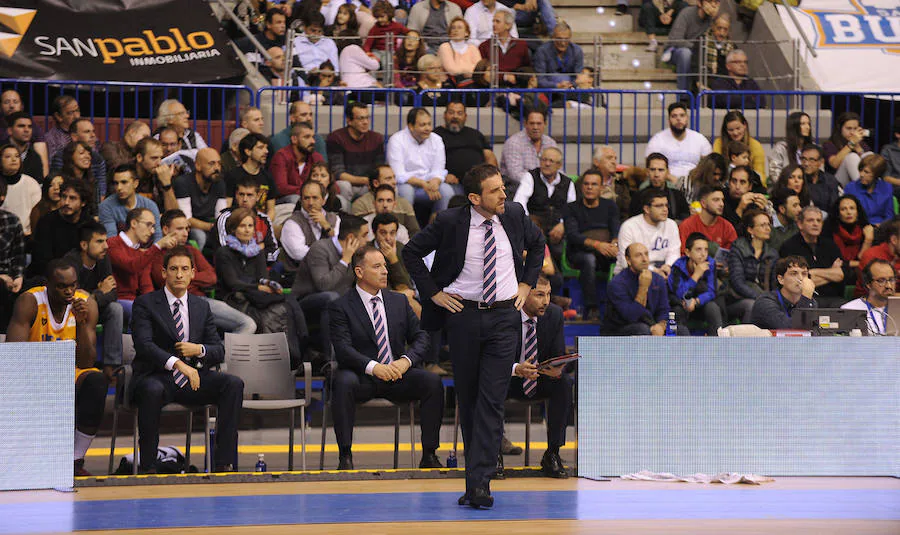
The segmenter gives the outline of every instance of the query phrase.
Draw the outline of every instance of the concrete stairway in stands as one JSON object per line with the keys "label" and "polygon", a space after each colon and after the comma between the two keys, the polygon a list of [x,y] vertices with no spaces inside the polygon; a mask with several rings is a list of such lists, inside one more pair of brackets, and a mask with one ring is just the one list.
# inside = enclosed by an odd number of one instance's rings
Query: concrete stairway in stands
{"label": "concrete stairway in stands", "polygon": [[656,53],[645,51],[650,39],[638,25],[640,1],[630,0],[627,14],[617,15],[615,0],[552,0],[558,18],[565,20],[573,29],[573,41],[583,48],[586,65],[599,67],[601,75],[601,87],[605,89],[654,89],[667,90],[676,88],[674,70],[658,60],[664,48],[665,37],[658,38],[661,45]]}

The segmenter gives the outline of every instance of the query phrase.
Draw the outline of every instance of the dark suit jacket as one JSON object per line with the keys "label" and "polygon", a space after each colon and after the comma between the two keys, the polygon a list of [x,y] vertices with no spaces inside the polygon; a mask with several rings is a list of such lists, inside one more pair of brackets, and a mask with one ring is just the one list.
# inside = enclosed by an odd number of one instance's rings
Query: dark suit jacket
{"label": "dark suit jacket", "polygon": [[[422,326],[426,331],[440,330],[445,320],[446,310],[434,304],[430,298],[454,281],[463,269],[471,219],[470,204],[438,213],[433,223],[412,237],[403,250],[402,258],[423,299]],[[545,240],[542,232],[525,213],[524,209],[519,203],[505,202],[505,212],[498,217],[512,245],[517,280],[533,287],[536,283],[543,261]],[[422,259],[432,251],[436,251],[432,272],[428,271]],[[523,259],[525,251],[528,255]]]}
{"label": "dark suit jacket", "polygon": [[[565,347],[565,340],[563,328],[563,318],[562,309],[558,306],[554,304],[549,304],[543,316],[538,318],[536,327],[537,335],[537,355],[538,363],[552,358],[566,354]],[[517,345],[516,362],[520,362],[522,351],[522,337],[520,336],[519,341]],[[525,329],[524,323],[521,329]]]}
{"label": "dark suit jacket", "polygon": [[[370,361],[377,359],[378,347],[375,332],[367,311],[355,286],[329,305],[330,327],[330,336],[340,368],[352,370],[361,375],[365,375],[365,369]],[[428,334],[419,328],[419,321],[404,295],[387,290],[382,290],[390,347],[394,360],[406,355],[414,366],[421,362],[423,355],[427,352],[429,343]]]}
{"label": "dark suit jacket", "polygon": [[[165,371],[166,361],[175,354],[176,329],[173,317],[164,290],[158,290],[138,297],[133,304],[131,326],[136,354],[133,366],[135,377]],[[188,294],[189,333],[187,341],[205,345],[207,355],[203,358],[205,370],[224,362],[224,347],[214,324],[209,305],[199,297]]]}

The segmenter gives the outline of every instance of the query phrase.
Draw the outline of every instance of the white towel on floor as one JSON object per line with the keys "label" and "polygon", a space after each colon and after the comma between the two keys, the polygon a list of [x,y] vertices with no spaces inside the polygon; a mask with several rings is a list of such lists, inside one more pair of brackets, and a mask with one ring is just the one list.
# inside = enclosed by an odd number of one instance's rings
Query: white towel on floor
{"label": "white towel on floor", "polygon": [[659,473],[646,470],[639,472],[620,476],[621,479],[628,480],[645,481],[698,483],[747,484],[758,485],[762,483],[775,481],[771,477],[753,474],[745,474],[724,472],[712,476],[705,474],[698,473],[687,476],[680,476],[669,473]]}

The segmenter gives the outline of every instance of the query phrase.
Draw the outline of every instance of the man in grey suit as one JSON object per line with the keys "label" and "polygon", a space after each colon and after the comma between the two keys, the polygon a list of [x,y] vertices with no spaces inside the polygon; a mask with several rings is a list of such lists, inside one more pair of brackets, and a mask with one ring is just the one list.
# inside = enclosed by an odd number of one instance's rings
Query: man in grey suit
{"label": "man in grey suit", "polygon": [[322,351],[330,355],[328,305],[352,287],[355,279],[350,263],[355,252],[366,243],[369,229],[365,220],[359,216],[345,215],[341,218],[340,227],[336,236],[320,238],[311,244],[307,253],[299,265],[292,291],[293,296],[298,299],[306,317],[318,317],[322,344]]}

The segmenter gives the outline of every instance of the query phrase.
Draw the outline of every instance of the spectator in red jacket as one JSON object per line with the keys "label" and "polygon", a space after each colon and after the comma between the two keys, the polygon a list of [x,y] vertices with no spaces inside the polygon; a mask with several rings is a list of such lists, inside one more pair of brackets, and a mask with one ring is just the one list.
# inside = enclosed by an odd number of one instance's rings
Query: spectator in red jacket
{"label": "spectator in red jacket", "polygon": [[151,239],[157,222],[152,212],[145,208],[134,208],[126,215],[125,230],[108,239],[108,253],[117,287],[118,301],[123,307],[123,319],[126,324],[130,321],[132,304],[136,297],[154,291],[150,270],[150,266],[154,248],[171,248],[175,242],[172,236],[164,236],[156,245],[146,249],[140,247]]}
{"label": "spectator in red jacket", "polygon": [[299,199],[300,187],[309,177],[312,166],[316,163],[325,161],[323,156],[315,151],[314,129],[310,123],[303,122],[293,125],[291,131],[291,144],[277,151],[272,161],[271,170],[273,179],[280,196],[278,201],[294,203]]}
{"label": "spectator in red jacket", "polygon": [[[516,85],[517,79],[514,73],[522,68],[531,66],[531,55],[527,45],[524,41],[514,38],[510,33],[515,27],[515,17],[512,12],[498,9],[494,12],[492,22],[497,45],[497,68],[500,75],[499,80],[501,85],[505,87],[512,87]],[[484,58],[491,58],[491,52],[492,40],[486,40],[479,45],[480,54]]]}
{"label": "spectator in red jacket", "polygon": [[687,253],[687,240],[690,235],[696,232],[703,234],[710,242],[710,255],[714,256],[718,248],[730,249],[733,242],[738,238],[734,226],[722,216],[724,208],[724,192],[720,189],[709,186],[703,186],[699,193],[701,209],[700,213],[694,214],[683,221],[679,227],[679,231],[682,243],[682,251]]}

